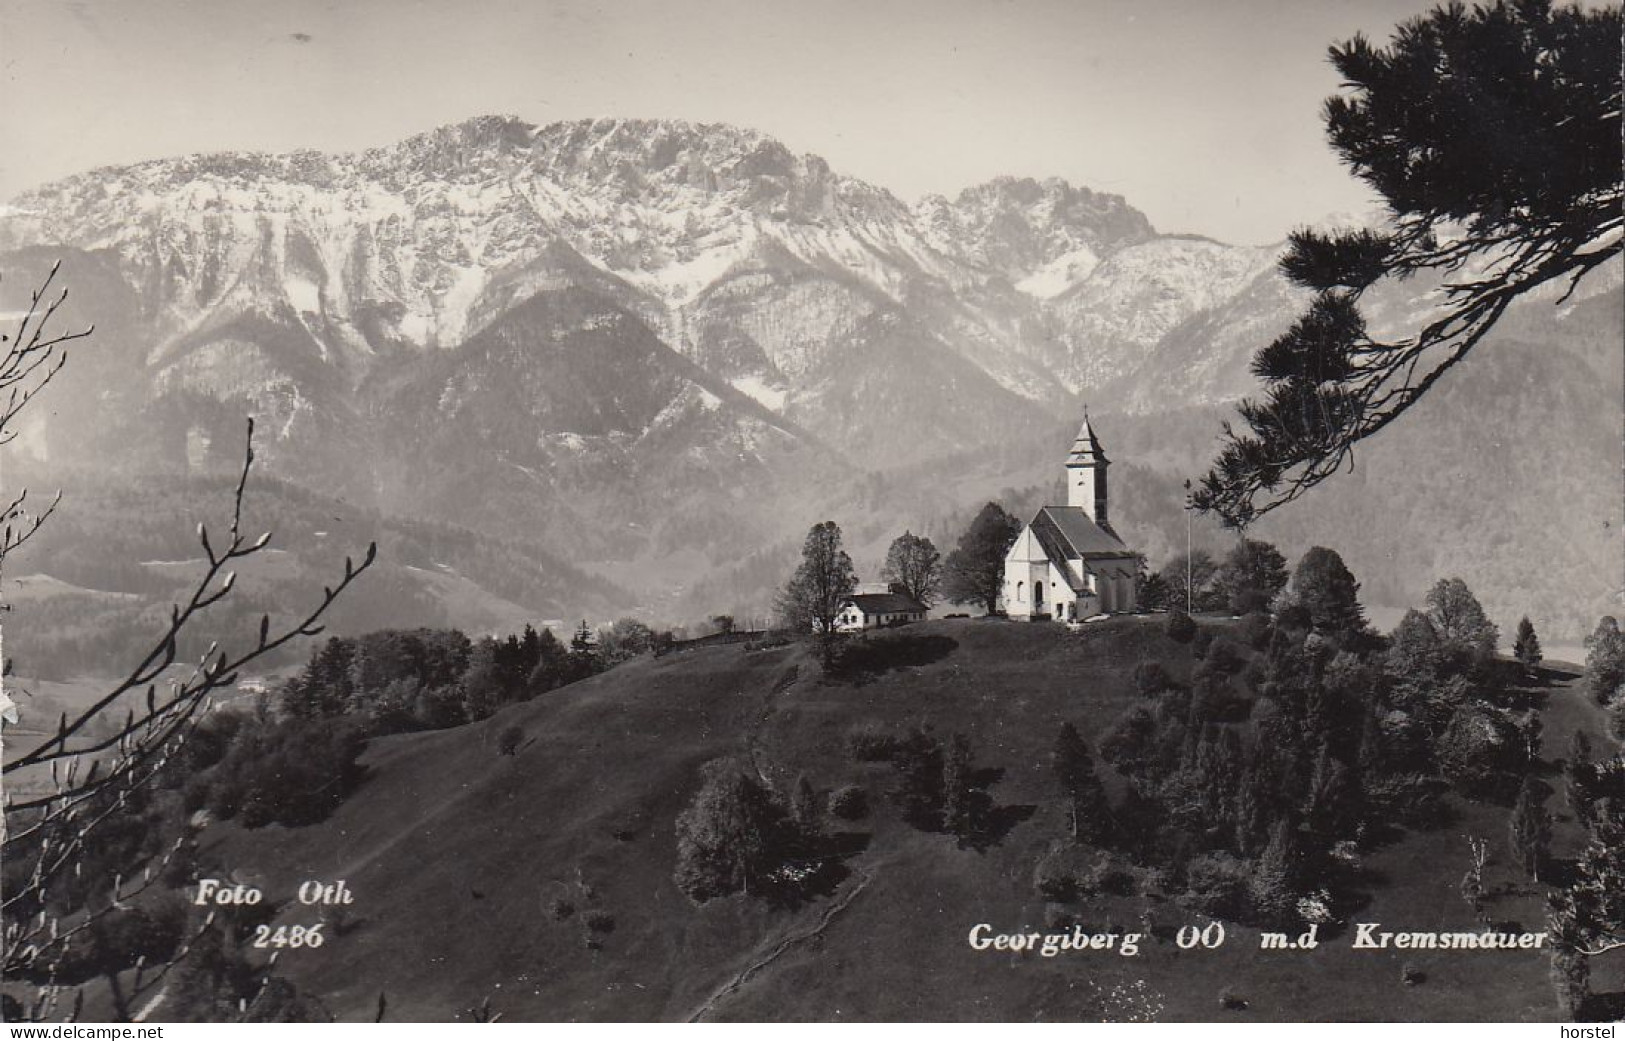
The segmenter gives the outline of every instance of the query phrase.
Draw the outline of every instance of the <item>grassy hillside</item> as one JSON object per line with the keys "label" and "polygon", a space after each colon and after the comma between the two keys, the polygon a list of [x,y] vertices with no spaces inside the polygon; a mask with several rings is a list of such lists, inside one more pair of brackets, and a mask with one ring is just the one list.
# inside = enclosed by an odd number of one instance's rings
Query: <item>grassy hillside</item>
{"label": "grassy hillside", "polygon": [[[208,827],[204,840],[236,880],[263,884],[285,924],[317,922],[321,911],[291,902],[300,881],[344,879],[356,897],[340,930],[319,949],[284,951],[278,967],[344,1019],[371,1018],[382,990],[392,1019],[448,1020],[488,1000],[507,1020],[858,1019],[969,1019],[1550,1020],[1557,1014],[1542,953],[1351,951],[1351,931],[1323,930],[1317,951],[1259,951],[1257,931],[1232,925],[1220,950],[1178,950],[1172,931],[1209,920],[1158,897],[1101,897],[1086,905],[1086,929],[1148,932],[1136,957],[1073,951],[1054,958],[968,949],[967,931],[985,921],[997,932],[1045,930],[1046,906],[1033,887],[1034,866],[1067,827],[1047,758],[1061,720],[1072,720],[1092,743],[1135,695],[1129,674],[1141,659],[1159,659],[1183,680],[1190,650],[1167,639],[1157,618],[1115,620],[1074,634],[1053,626],[965,620],[930,622],[897,632],[886,664],[828,679],[803,648],[723,646],[640,659],[464,728],[376,739],[365,757],[371,776],[325,823],[300,829]],[[846,783],[867,785],[874,813],[854,824],[849,873],[833,892],[790,908],[740,896],[695,906],[673,885],[674,821],[699,785],[701,764],[725,754],[749,759],[782,792],[803,772],[823,792]],[[1464,834],[1490,840],[1490,918],[1543,928],[1542,895],[1511,868],[1505,808],[1462,803],[1457,821],[1435,832],[1407,834],[1370,854],[1371,903],[1353,918],[1403,930],[1475,928],[1455,886],[1469,863]],[[899,730],[918,725],[971,737],[978,767],[1003,771],[989,790],[1005,834],[980,852],[905,824],[883,798],[892,770],[850,758],[847,736],[860,729]],[[1600,716],[1563,669],[1549,670],[1548,747],[1561,749],[1576,725],[1602,740]],[[515,725],[527,735],[516,756],[498,755],[498,734]],[[1248,1003],[1240,1012],[1220,1009],[1221,989]],[[1426,974],[1418,986],[1400,980],[1405,961]],[[1556,852],[1572,841],[1572,823],[1559,820]],[[1596,967],[1602,990],[1618,968]]]}

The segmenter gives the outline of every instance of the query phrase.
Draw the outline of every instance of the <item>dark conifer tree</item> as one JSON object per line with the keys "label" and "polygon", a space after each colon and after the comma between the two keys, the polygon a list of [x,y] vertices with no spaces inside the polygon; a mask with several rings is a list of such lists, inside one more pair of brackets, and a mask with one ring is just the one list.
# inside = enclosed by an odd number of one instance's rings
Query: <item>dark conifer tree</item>
{"label": "dark conifer tree", "polygon": [[1104,844],[1110,837],[1110,809],[1104,788],[1097,774],[1088,746],[1072,723],[1068,722],[1061,725],[1052,755],[1052,763],[1059,783],[1068,800],[1071,835],[1074,841]]}
{"label": "dark conifer tree", "polygon": [[1525,615],[1520,621],[1516,632],[1514,644],[1514,656],[1527,670],[1532,672],[1544,658],[1538,636],[1529,618]]}
{"label": "dark conifer tree", "polygon": [[[1396,419],[1478,344],[1513,302],[1545,284],[1568,288],[1621,252],[1622,149],[1619,126],[1621,13],[1619,7],[1556,6],[1548,0],[1500,0],[1470,7],[1452,2],[1404,24],[1385,48],[1357,36],[1329,52],[1348,92],[1326,101],[1325,119],[1332,147],[1353,173],[1381,195],[1389,213],[1385,228],[1328,233],[1295,231],[1280,266],[1287,278],[1317,294],[1298,323],[1256,355],[1253,370],[1267,384],[1264,397],[1240,405],[1245,432],[1227,431],[1227,443],[1194,500],[1239,525],[1292,499],[1339,471],[1358,443]],[[1444,312],[1414,331],[1379,340],[1366,326],[1361,296],[1380,283],[1400,281],[1422,271],[1445,275]]]}
{"label": "dark conifer tree", "polygon": [[1510,817],[1511,846],[1519,864],[1530,877],[1538,883],[1541,879],[1541,868],[1545,861],[1551,838],[1551,824],[1549,816],[1543,805],[1544,799],[1537,787],[1538,781],[1526,777],[1520,789]]}

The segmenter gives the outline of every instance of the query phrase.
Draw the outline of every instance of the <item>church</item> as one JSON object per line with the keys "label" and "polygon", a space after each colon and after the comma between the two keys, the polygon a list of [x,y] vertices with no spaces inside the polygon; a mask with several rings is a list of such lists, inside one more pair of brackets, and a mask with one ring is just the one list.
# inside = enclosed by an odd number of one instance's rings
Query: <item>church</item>
{"label": "church", "polygon": [[1086,415],[1065,463],[1067,504],[1043,506],[1022,530],[1004,559],[1003,599],[1006,612],[1011,619],[1078,621],[1101,614],[1136,610],[1137,557],[1112,529],[1108,516],[1108,461]]}

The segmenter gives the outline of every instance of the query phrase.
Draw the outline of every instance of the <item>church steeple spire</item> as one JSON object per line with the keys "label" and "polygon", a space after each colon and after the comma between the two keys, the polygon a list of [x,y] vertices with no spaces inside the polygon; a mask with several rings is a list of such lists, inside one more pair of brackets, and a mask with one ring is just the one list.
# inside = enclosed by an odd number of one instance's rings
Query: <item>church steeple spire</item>
{"label": "church steeple spire", "polygon": [[1068,505],[1081,508],[1099,525],[1108,525],[1108,490],[1107,471],[1110,461],[1106,456],[1093,429],[1086,408],[1083,423],[1073,443],[1065,465],[1067,472]]}

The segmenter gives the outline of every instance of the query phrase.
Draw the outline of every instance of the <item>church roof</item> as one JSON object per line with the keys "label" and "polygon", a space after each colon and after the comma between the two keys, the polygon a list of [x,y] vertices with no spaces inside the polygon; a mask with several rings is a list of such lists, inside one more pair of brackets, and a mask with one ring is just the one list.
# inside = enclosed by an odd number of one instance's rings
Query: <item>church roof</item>
{"label": "church roof", "polygon": [[1086,559],[1131,556],[1132,552],[1108,525],[1097,524],[1080,506],[1046,506],[1041,509],[1031,523],[1031,528],[1046,552],[1053,557],[1064,559]]}
{"label": "church roof", "polygon": [[1067,462],[1069,466],[1074,465],[1100,463],[1109,463],[1086,415],[1075,438],[1068,456]]}
{"label": "church roof", "polygon": [[876,593],[874,594],[855,594],[844,598],[843,602],[853,603],[866,614],[921,612],[926,611],[926,607],[907,595],[892,593]]}

